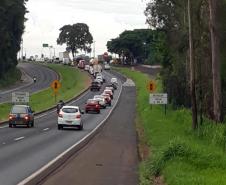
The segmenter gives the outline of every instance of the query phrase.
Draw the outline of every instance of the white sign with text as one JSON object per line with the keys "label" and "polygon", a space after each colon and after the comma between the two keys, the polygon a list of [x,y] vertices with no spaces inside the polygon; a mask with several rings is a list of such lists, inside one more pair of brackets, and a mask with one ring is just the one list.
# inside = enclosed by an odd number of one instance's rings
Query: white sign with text
{"label": "white sign with text", "polygon": [[29,103],[29,92],[13,92],[12,95],[12,103]]}
{"label": "white sign with text", "polygon": [[163,104],[161,105],[168,104],[168,97],[167,93],[152,93],[154,94],[150,94],[149,101],[150,104],[155,104],[159,105],[158,104],[160,105]]}

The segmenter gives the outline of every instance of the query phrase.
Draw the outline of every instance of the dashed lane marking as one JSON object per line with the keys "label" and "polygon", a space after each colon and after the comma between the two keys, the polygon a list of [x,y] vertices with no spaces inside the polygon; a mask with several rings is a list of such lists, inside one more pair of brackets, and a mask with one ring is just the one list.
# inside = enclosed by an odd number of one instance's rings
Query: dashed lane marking
{"label": "dashed lane marking", "polygon": [[16,138],[15,137],[14,141],[18,141],[21,140],[25,138],[23,135],[22,137]]}

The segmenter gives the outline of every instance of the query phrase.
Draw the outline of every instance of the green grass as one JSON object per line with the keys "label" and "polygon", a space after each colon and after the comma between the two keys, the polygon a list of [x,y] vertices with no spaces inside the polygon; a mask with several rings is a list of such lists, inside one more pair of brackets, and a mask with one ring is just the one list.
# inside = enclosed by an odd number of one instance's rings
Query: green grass
{"label": "green grass", "polygon": [[14,84],[19,80],[20,80],[21,76],[21,73],[19,69],[15,68],[14,69],[10,69],[0,80],[0,89]]}
{"label": "green grass", "polygon": [[[146,75],[138,72],[131,71],[128,69],[120,68],[119,71],[135,81],[137,88],[137,115],[141,121],[137,124],[143,128],[146,142],[150,149],[151,153],[149,157],[146,161],[141,162],[139,173],[141,185],[147,185],[152,183],[155,176],[163,175],[167,185],[222,185],[226,184],[226,157],[225,153],[226,149],[226,125],[217,125],[206,119],[203,126],[202,126],[196,131],[191,130],[191,114],[189,110],[185,109],[174,110],[168,105],[167,115],[164,115],[164,110],[162,106],[150,106],[148,103],[149,94],[146,88],[146,85],[150,78]],[[158,91],[161,91],[161,85],[158,85]],[[157,83],[161,84],[160,78]]]}
{"label": "green grass", "polygon": [[[87,77],[86,73],[82,73],[80,70],[72,68],[67,66],[55,65],[48,65],[48,68],[49,67],[56,71],[60,74],[62,79],[61,82],[62,87],[60,89],[57,97],[57,101],[61,99],[65,101],[66,101],[77,95],[83,90],[87,87],[88,75]],[[32,95],[30,98],[30,102],[29,105],[37,112],[44,110],[55,105],[55,99],[54,94],[51,88],[47,89]],[[11,106],[10,104],[1,104],[0,107],[0,112],[1,112],[0,116],[0,120],[6,120]]]}

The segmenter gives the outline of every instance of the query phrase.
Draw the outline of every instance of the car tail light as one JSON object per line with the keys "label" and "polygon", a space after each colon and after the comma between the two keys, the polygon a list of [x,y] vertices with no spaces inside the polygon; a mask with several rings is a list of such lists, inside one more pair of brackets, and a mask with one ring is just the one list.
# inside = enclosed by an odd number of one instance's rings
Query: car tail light
{"label": "car tail light", "polygon": [[81,118],[81,115],[80,114],[76,116],[77,119]]}
{"label": "car tail light", "polygon": [[63,118],[63,115],[61,114],[59,114],[58,117]]}
{"label": "car tail light", "polygon": [[9,115],[9,120],[11,120],[16,116],[11,115]]}
{"label": "car tail light", "polygon": [[24,118],[25,120],[29,120],[29,116],[27,114]]}
{"label": "car tail light", "polygon": [[99,105],[96,105],[96,108],[99,108]]}

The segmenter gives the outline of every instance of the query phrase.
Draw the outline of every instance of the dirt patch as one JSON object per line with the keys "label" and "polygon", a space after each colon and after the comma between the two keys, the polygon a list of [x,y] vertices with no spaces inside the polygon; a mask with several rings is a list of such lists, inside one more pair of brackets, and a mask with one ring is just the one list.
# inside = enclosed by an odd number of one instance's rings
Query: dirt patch
{"label": "dirt patch", "polygon": [[164,183],[164,179],[163,176],[158,176],[160,177],[155,177],[154,181],[154,185],[167,185]]}

